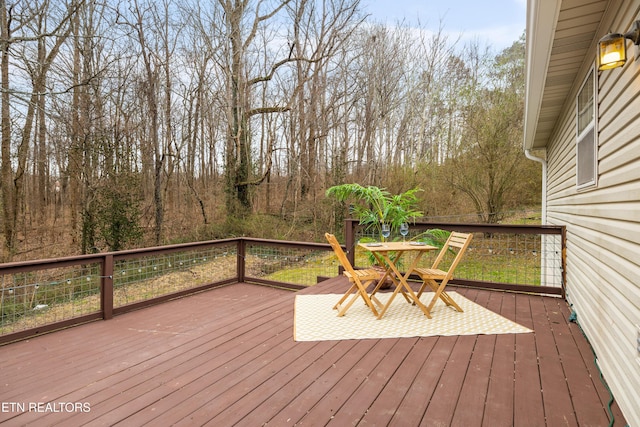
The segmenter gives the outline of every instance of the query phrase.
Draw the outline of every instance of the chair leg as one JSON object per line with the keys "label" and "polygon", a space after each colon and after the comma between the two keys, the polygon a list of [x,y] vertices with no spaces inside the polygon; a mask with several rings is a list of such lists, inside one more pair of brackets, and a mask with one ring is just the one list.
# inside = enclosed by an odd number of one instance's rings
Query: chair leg
{"label": "chair leg", "polygon": [[[378,316],[378,312],[375,307],[374,302],[379,306],[383,304],[376,298],[370,298],[366,291],[366,289],[360,282],[354,282],[347,292],[342,297],[333,308],[338,310],[338,317],[344,316],[347,310],[354,304],[358,297],[362,297],[366,305],[371,309],[375,316]],[[351,295],[351,299],[344,306],[342,305]],[[355,293],[351,293],[354,291],[355,289]]]}
{"label": "chair leg", "polygon": [[354,283],[349,289],[341,298],[336,304],[333,308],[339,310],[340,305],[349,297],[356,288],[357,290],[357,285]]}
{"label": "chair leg", "polygon": [[426,288],[428,286],[435,292],[437,289],[437,283],[432,279],[423,279],[423,283],[420,288],[417,294],[417,298],[419,299]]}
{"label": "chair leg", "polygon": [[383,278],[379,280],[378,281],[376,285],[370,295],[372,297],[379,291],[382,286],[384,282]]}
{"label": "chair leg", "polygon": [[377,299],[371,298],[368,294],[366,290],[366,286],[368,286],[369,284],[370,283],[366,283],[366,285],[362,284],[358,284],[359,292],[360,296],[364,299],[366,305],[371,309],[375,316],[379,315],[377,310],[375,306],[374,301],[379,305],[380,305],[380,303]]}
{"label": "chair leg", "polygon": [[452,306],[453,307],[459,312],[463,312],[463,309],[444,291],[442,291],[440,295],[441,299],[443,299],[448,306]]}
{"label": "chair leg", "polygon": [[373,296],[370,296],[371,301],[376,305],[377,305],[378,309],[380,309],[384,307],[384,304],[376,297],[372,295]]}
{"label": "chair leg", "polygon": [[[376,296],[377,293],[384,284],[385,282],[386,276],[384,276],[376,282],[376,285],[373,290],[369,296],[370,300],[377,305],[378,309],[383,309],[384,305]],[[370,284],[369,282],[365,287],[365,288],[369,286]]]}
{"label": "chair leg", "polygon": [[354,293],[356,294],[349,294],[353,296],[352,297],[347,303],[344,307],[339,305],[336,307],[340,310],[339,311],[337,316],[340,317],[344,316],[346,312],[353,304],[357,299],[360,296],[358,292]]}
{"label": "chair leg", "polygon": [[435,292],[434,296],[428,307],[429,310],[431,310],[439,298],[448,306],[452,306],[459,312],[464,312],[461,308],[444,290],[448,282],[448,279],[444,279],[438,286],[435,281],[431,280],[429,285]]}
{"label": "chair leg", "polygon": [[443,283],[441,281],[440,285],[433,279],[424,279],[422,284],[417,294],[417,298],[419,299],[424,291],[428,286],[435,294],[427,308],[431,310],[437,301],[439,298],[448,306],[452,306],[459,312],[463,312],[462,308],[444,291],[448,280]]}

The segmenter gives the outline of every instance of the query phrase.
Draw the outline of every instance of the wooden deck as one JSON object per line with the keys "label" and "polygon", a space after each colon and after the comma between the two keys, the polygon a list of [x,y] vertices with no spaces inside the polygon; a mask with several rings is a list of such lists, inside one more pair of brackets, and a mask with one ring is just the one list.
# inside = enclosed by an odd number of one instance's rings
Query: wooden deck
{"label": "wooden deck", "polygon": [[[591,349],[577,325],[568,321],[570,311],[562,299],[501,292],[457,289],[462,295],[534,330],[534,334],[495,335],[311,342],[294,342],[292,336],[294,292],[244,284],[235,284],[153,307],[0,347],[0,421],[3,425],[72,426],[115,425],[138,426],[142,425],[281,426],[293,425],[458,426],[609,426],[609,392],[600,380]],[[343,279],[334,279],[300,292],[337,292],[345,286]],[[616,427],[626,424],[615,402],[612,407]]]}

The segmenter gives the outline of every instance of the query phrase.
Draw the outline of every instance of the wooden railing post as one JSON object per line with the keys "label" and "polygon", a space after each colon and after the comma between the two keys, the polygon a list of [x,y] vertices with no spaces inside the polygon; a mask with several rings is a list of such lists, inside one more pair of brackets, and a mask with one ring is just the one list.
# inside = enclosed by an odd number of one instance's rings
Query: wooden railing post
{"label": "wooden railing post", "polygon": [[114,259],[113,254],[107,254],[104,258],[102,264],[101,308],[103,315],[103,319],[106,320],[113,318],[114,289],[113,285],[114,263]]}
{"label": "wooden railing post", "polygon": [[355,266],[355,241],[354,220],[348,218],[345,222],[345,231],[344,229],[345,238],[346,254],[349,261],[351,265]]}
{"label": "wooden railing post", "polygon": [[239,284],[245,282],[245,271],[246,261],[245,263],[246,255],[246,243],[244,238],[239,238],[237,242],[237,275]]}

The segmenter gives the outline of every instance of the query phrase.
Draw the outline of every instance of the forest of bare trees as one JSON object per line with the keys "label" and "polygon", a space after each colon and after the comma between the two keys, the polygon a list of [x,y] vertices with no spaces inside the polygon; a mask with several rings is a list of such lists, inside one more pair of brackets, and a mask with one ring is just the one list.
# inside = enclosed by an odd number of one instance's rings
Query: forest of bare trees
{"label": "forest of bare trees", "polygon": [[539,196],[539,165],[525,159],[521,149],[524,89],[524,38],[499,53],[477,42],[463,44],[447,35],[441,22],[437,31],[398,23],[394,28],[372,22],[358,0],[0,0],[1,152],[0,160],[2,261],[92,252],[242,234],[266,237],[315,239],[314,233],[338,227],[340,212],[323,194],[328,187],[347,182],[376,185],[397,193],[417,186],[425,190],[423,210],[428,216],[470,212],[487,221],[499,221],[502,212],[538,202]]}

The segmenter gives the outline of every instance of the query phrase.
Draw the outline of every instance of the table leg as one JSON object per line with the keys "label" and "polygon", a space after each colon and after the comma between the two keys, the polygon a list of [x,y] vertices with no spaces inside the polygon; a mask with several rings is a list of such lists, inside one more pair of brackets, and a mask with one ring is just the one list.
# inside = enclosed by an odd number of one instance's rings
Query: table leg
{"label": "table leg", "polygon": [[419,300],[407,281],[407,280],[417,261],[417,259],[413,262],[411,267],[405,275],[402,275],[397,268],[394,261],[398,261],[399,257],[392,261],[389,257],[387,253],[383,253],[382,256],[387,263],[387,269],[394,273],[395,277],[391,275],[390,276],[396,286],[394,291],[385,305],[381,309],[378,315],[378,319],[381,319],[384,314],[392,303],[398,292],[402,292],[409,303],[415,303],[423,312],[428,318],[431,318],[430,312],[424,304]]}

